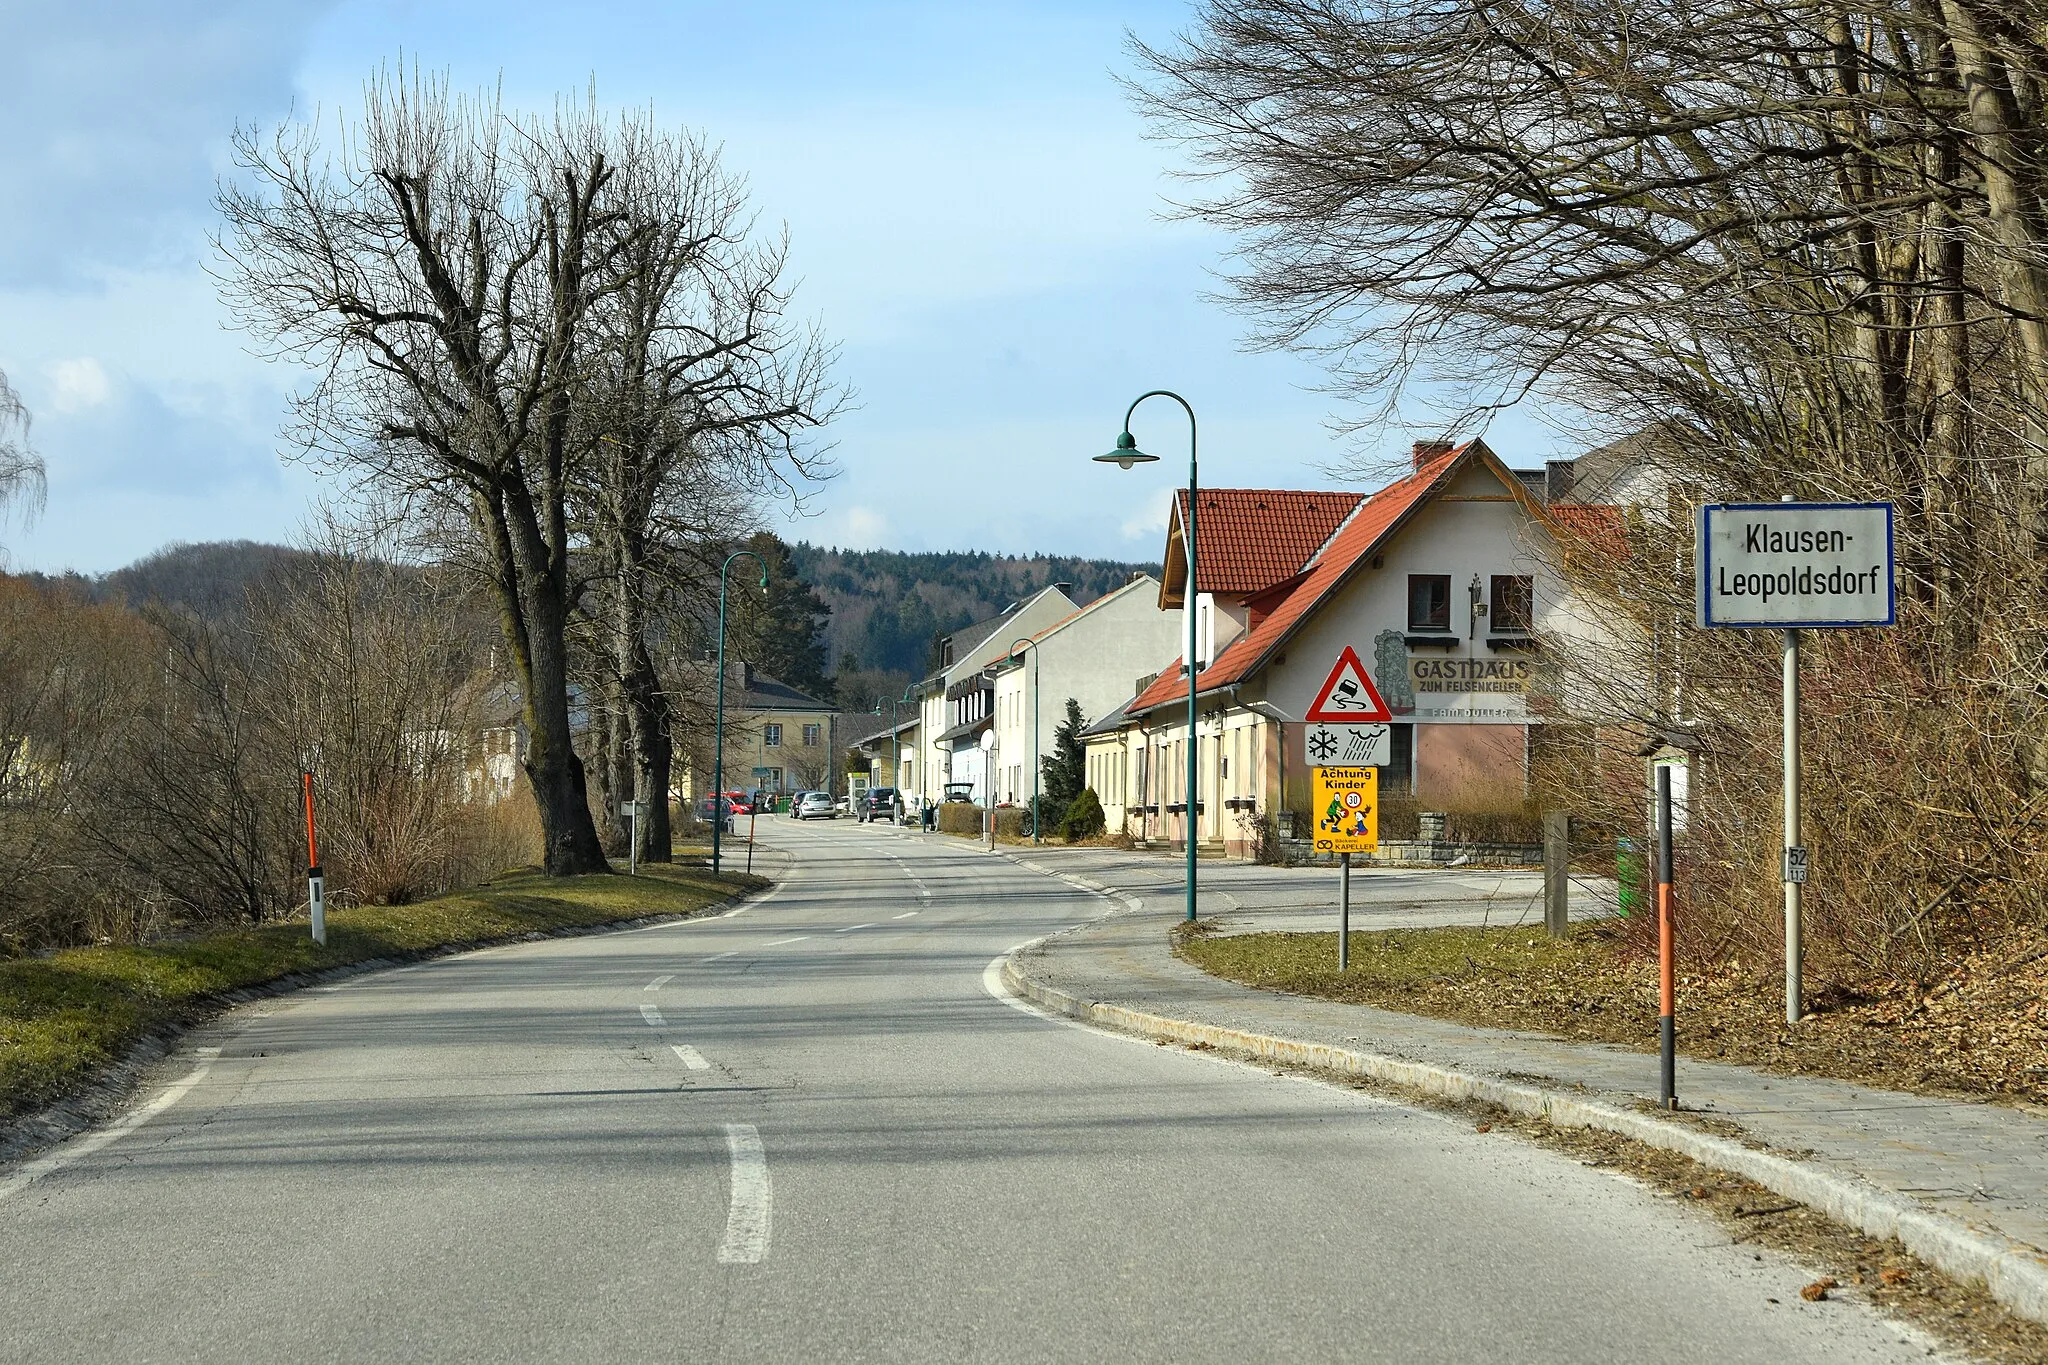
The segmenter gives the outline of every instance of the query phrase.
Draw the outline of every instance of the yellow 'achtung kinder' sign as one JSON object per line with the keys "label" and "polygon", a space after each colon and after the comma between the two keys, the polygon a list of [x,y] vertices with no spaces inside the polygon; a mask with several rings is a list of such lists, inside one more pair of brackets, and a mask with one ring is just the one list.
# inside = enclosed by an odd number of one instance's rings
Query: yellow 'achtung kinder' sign
{"label": "yellow 'achtung kinder' sign", "polygon": [[1315,815],[1314,846],[1317,852],[1348,853],[1371,853],[1378,848],[1378,768],[1369,766],[1314,767],[1314,807]]}

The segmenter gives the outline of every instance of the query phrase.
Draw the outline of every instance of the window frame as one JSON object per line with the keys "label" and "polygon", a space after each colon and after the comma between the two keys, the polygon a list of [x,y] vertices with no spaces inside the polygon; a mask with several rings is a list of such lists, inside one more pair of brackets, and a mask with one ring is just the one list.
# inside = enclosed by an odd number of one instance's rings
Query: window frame
{"label": "window frame", "polygon": [[780,722],[764,722],[763,727],[762,741],[764,747],[782,747],[782,735],[783,727]]}
{"label": "window frame", "polygon": [[[1412,633],[1448,634],[1452,632],[1451,617],[1451,574],[1420,574],[1410,573],[1408,577],[1408,631]],[[1431,614],[1440,616],[1440,620],[1434,621],[1418,618],[1418,589],[1426,586],[1441,590],[1440,611]]]}
{"label": "window frame", "polygon": [[[1488,632],[1493,635],[1526,635],[1532,632],[1534,614],[1533,575],[1490,574]],[[1512,622],[1508,618],[1515,613],[1504,610],[1504,600],[1501,589],[1504,584],[1518,584],[1520,619]]]}

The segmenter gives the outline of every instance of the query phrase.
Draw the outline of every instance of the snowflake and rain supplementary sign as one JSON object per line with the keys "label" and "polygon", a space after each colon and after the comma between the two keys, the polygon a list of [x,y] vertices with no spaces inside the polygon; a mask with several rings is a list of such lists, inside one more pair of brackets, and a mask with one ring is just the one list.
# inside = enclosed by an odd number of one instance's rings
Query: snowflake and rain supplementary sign
{"label": "snowflake and rain supplementary sign", "polygon": [[1306,714],[1305,749],[1310,765],[1346,767],[1384,765],[1391,761],[1391,713],[1354,649],[1346,645]]}
{"label": "snowflake and rain supplementary sign", "polygon": [[1314,849],[1320,853],[1370,853],[1378,848],[1378,768],[1370,766],[1318,766],[1314,771],[1314,798],[1315,806]]}

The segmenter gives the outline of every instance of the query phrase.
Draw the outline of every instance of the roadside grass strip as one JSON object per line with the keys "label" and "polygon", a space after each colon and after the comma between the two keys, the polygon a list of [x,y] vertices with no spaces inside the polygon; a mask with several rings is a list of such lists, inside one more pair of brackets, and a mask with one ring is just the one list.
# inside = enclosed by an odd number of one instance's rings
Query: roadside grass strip
{"label": "roadside grass strip", "polygon": [[367,962],[387,961],[650,917],[693,913],[742,891],[768,886],[765,878],[730,874],[715,880],[706,869],[653,865],[636,878],[615,875],[554,879],[529,869],[505,874],[487,884],[408,906],[369,906],[328,912],[328,945],[312,944],[303,920],[216,932],[148,946],[74,948],[46,956],[0,961],[0,1121],[31,1112],[66,1097],[152,1032],[195,1022],[235,991]]}

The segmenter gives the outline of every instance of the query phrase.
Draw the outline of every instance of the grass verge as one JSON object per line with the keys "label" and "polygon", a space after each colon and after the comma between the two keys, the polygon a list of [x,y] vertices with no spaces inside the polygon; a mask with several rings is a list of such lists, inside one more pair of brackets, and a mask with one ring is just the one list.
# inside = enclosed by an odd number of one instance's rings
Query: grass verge
{"label": "grass verge", "polygon": [[329,912],[327,946],[313,944],[304,921],[230,930],[148,946],[79,948],[44,957],[0,961],[0,1122],[62,1099],[152,1031],[191,1022],[207,1013],[222,994],[290,977],[380,959],[412,957],[507,939],[654,916],[695,912],[738,891],[768,885],[764,879],[731,872],[717,881],[702,867],[654,865],[636,879],[617,875],[554,879],[529,870],[505,874],[483,885],[408,906],[370,906]]}
{"label": "grass verge", "polygon": [[[1335,933],[1179,934],[1175,951],[1214,975],[1250,986],[1413,1013],[1477,1026],[1514,1029],[1654,1051],[1657,1035],[1656,968],[1611,923],[1575,924],[1569,937],[1558,941],[1531,927],[1449,927],[1352,933],[1349,971],[1337,973]],[[1776,974],[1733,962],[1709,971],[1693,971],[1681,955],[1678,993],[1678,1036],[1681,1053],[1795,1075],[1818,1075],[1922,1093],[2028,1105],[2048,1102],[2048,956],[2031,1000],[1990,999],[1949,987],[1923,992],[1818,990],[1809,999],[1810,1016],[1794,1027],[1783,1022],[1781,984]],[[2021,978],[2009,970],[1996,978],[2006,984]]]}

